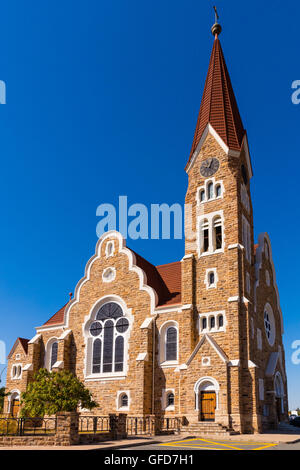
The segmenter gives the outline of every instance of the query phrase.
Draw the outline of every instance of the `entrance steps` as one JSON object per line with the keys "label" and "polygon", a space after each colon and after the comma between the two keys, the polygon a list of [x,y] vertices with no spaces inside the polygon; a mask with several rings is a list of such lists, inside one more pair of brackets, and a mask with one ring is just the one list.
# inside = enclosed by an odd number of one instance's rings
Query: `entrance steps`
{"label": "entrance steps", "polygon": [[234,435],[239,434],[233,430],[214,422],[199,422],[197,423],[191,423],[181,427],[181,434],[185,435],[194,436],[221,436],[225,437],[230,435]]}

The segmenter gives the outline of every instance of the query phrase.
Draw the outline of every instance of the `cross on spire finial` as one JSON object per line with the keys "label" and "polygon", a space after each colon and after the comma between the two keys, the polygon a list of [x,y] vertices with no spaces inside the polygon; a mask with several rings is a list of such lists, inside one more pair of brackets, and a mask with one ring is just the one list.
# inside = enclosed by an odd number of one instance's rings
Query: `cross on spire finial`
{"label": "cross on spire finial", "polygon": [[222,31],[222,28],[220,24],[218,23],[219,17],[218,13],[217,8],[216,6],[213,6],[213,8],[215,12],[215,23],[212,28],[211,30],[213,35],[214,35],[216,39]]}

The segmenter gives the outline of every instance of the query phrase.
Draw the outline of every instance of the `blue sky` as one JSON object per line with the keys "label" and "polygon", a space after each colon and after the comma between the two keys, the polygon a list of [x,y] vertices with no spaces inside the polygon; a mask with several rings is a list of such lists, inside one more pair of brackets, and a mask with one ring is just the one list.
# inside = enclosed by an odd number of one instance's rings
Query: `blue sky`
{"label": "blue sky", "polygon": [[[86,262],[93,253],[96,241],[96,206],[105,202],[116,204],[118,195],[127,195],[129,203],[183,203],[187,184],[187,177],[184,170],[191,146],[212,44],[213,1],[153,0],[149,3],[136,0],[87,0],[11,1],[1,5],[0,50],[0,78],[7,84],[7,104],[0,107],[1,169],[0,174],[1,210],[0,316],[0,336],[9,350],[17,336],[32,338],[35,327],[41,324],[68,300],[68,295],[82,276]],[[285,345],[291,407],[300,406],[300,366],[291,364],[292,342],[300,339],[300,320],[298,304],[299,228],[300,107],[291,103],[291,83],[300,78],[297,21],[300,14],[300,3],[295,0],[250,1],[218,0],[223,32],[221,40],[242,116],[249,137],[253,168],[252,192],[255,218],[255,236],[267,230],[271,238],[285,326]],[[129,245],[156,265],[182,259],[183,241],[132,241]]]}

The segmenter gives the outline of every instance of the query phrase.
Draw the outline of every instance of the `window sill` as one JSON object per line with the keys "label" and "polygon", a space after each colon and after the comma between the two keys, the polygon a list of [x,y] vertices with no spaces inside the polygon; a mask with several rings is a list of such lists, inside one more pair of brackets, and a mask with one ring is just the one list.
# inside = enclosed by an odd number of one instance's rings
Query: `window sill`
{"label": "window sill", "polygon": [[221,249],[220,249],[213,251],[204,252],[199,255],[199,257],[203,257],[217,254],[224,253],[224,247]]}
{"label": "window sill", "polygon": [[175,406],[169,406],[165,408],[164,411],[175,411]]}
{"label": "window sill", "polygon": [[215,333],[225,332],[225,328],[222,327],[218,329],[217,328],[209,329],[208,328],[200,331],[200,334]]}
{"label": "window sill", "polygon": [[160,367],[163,368],[176,368],[178,366],[179,362],[180,361],[167,361],[160,363]]}
{"label": "window sill", "polygon": [[86,376],[85,377],[85,381],[100,381],[117,380],[121,380],[126,378],[127,376],[126,374],[122,372],[122,373],[117,374],[119,373],[100,374],[93,374]]}

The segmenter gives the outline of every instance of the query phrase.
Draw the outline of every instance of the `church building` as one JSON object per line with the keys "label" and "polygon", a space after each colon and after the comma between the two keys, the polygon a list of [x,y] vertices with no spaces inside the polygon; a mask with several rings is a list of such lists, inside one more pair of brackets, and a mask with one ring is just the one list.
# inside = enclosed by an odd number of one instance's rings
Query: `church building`
{"label": "church building", "polygon": [[261,233],[254,241],[251,191],[252,169],[247,136],[240,114],[220,42],[221,26],[216,22],[212,29],[214,40],[205,86],[189,158],[184,161],[188,182],[185,204],[190,208],[191,215],[186,219],[185,251],[181,259],[165,265],[155,266],[127,247],[125,239],[116,231],[107,232],[98,240],[94,256],[88,260],[83,277],[78,281],[73,298],[41,326],[36,328],[36,334],[29,340],[18,337],[8,357],[6,391],[11,393],[5,400],[5,413],[16,416],[19,412],[20,396],[40,368],[45,367],[50,370],[66,369],[72,371],[91,391],[99,407],[88,414],[102,415],[125,413],[129,416],[178,417],[186,431],[207,429],[247,433],[260,432],[288,419],[287,382],[283,341],[283,322],[270,239],[267,233]]}

